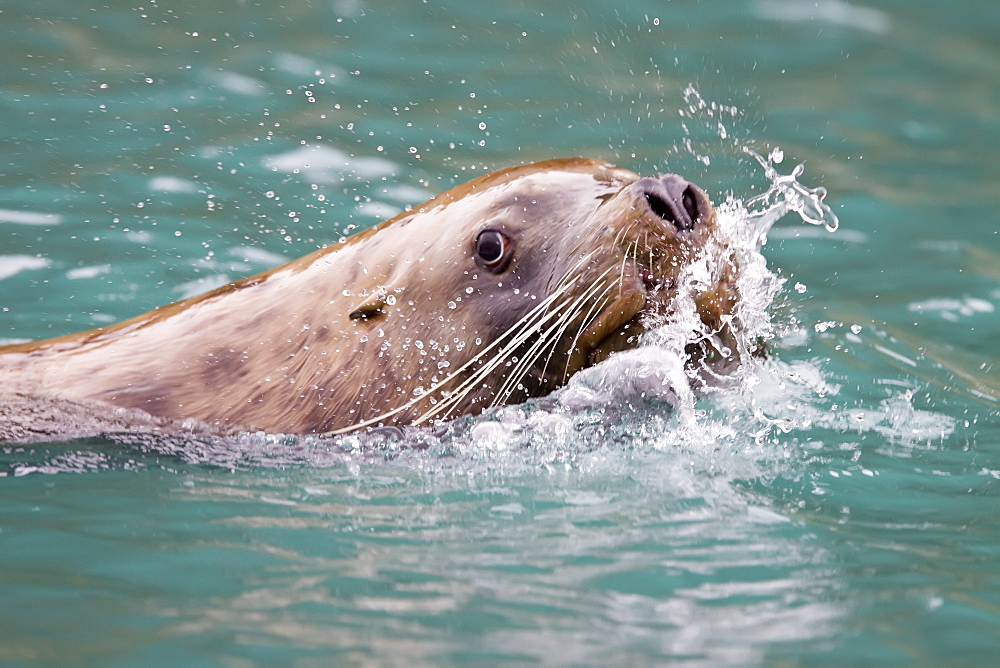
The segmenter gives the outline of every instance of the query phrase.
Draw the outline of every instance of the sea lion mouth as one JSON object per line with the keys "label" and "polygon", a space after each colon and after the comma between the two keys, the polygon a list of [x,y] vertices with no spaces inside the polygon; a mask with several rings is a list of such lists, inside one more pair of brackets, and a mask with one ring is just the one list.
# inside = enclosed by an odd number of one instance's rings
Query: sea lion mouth
{"label": "sea lion mouth", "polygon": [[625,287],[620,297],[605,308],[598,317],[584,330],[587,341],[591,344],[587,350],[587,366],[593,366],[605,360],[613,353],[638,347],[640,337],[649,329],[651,321],[657,322],[669,312],[674,295],[672,290],[674,283],[672,279],[657,276],[647,268],[637,272],[638,284]]}
{"label": "sea lion mouth", "polygon": [[585,359],[581,367],[592,366],[604,360],[613,352],[635,347],[642,329],[639,319],[647,304],[646,292],[642,290],[623,290],[619,297],[601,311],[597,317],[584,329],[579,338],[578,347]]}

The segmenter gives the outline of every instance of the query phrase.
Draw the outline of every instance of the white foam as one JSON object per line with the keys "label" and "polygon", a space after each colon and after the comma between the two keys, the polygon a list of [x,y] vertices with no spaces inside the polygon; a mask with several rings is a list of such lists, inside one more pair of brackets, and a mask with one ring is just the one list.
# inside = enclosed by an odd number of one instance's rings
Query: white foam
{"label": "white foam", "polygon": [[16,275],[24,271],[34,270],[46,268],[51,264],[49,260],[41,257],[24,255],[0,255],[0,281]]}
{"label": "white foam", "polygon": [[27,225],[34,225],[38,226],[47,225],[59,225],[62,221],[62,217],[57,214],[7,209],[0,209],[0,222]]}
{"label": "white foam", "polygon": [[683,402],[690,406],[692,402],[692,393],[682,359],[676,350],[651,345],[616,353],[602,363],[579,372],[572,377],[566,387],[557,394],[559,405],[576,412],[598,408],[613,408],[629,401],[653,401],[676,406]]}
{"label": "white foam", "polygon": [[169,176],[157,176],[150,179],[148,186],[151,191],[185,193],[193,193],[198,191],[198,185],[191,181],[177,177]]}
{"label": "white foam", "polygon": [[228,251],[230,255],[237,257],[245,261],[259,264],[271,267],[286,264],[289,260],[285,256],[265,250],[260,248],[248,246],[237,246]]}
{"label": "white foam", "polygon": [[180,294],[182,299],[193,297],[226,284],[232,280],[225,274],[216,274],[203,277],[176,286],[172,291]]}
{"label": "white foam", "polygon": [[[796,226],[792,227],[772,228],[768,233],[769,239],[831,239],[827,231],[821,228],[813,227]],[[869,243],[871,237],[862,231],[850,229],[842,229],[832,240],[837,241],[862,245]]]}
{"label": "white foam", "polygon": [[214,78],[220,86],[230,92],[243,95],[253,96],[262,94],[266,88],[262,82],[254,78],[233,72],[223,71],[216,74]]}
{"label": "white foam", "polygon": [[886,34],[891,28],[890,14],[878,9],[850,4],[841,0],[757,0],[754,7],[758,16],[770,20],[785,22],[804,22],[815,21],[837,26],[862,30],[878,34]]}
{"label": "white foam", "polygon": [[416,204],[430,199],[433,194],[426,190],[405,184],[400,184],[384,189],[385,196],[395,201],[410,204]]}
{"label": "white foam", "polygon": [[400,212],[400,208],[386,203],[375,201],[370,202],[363,202],[358,205],[356,210],[361,214],[383,220],[393,217]]}
{"label": "white foam", "polygon": [[383,158],[353,156],[344,151],[327,145],[313,144],[298,147],[289,151],[264,158],[264,167],[283,173],[306,173],[315,178],[329,179],[337,175],[351,176],[364,179],[393,175],[397,169],[397,164]]}
{"label": "white foam", "polygon": [[972,297],[965,297],[960,299],[950,298],[934,298],[908,304],[908,311],[922,313],[934,313],[943,319],[956,322],[960,317],[970,317],[980,314],[993,313],[995,309],[993,304],[985,300]]}
{"label": "white foam", "polygon": [[91,278],[107,273],[112,269],[110,264],[96,265],[75,268],[71,269],[66,272],[66,277],[71,280],[75,280]]}

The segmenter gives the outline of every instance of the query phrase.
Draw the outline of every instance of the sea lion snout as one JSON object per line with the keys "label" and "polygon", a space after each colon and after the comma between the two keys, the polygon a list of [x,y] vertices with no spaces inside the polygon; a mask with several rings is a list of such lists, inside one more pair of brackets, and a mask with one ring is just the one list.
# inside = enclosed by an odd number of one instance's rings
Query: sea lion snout
{"label": "sea lion snout", "polygon": [[640,179],[637,185],[641,188],[647,204],[653,213],[680,230],[692,230],[700,222],[706,206],[706,197],[701,191],[677,174],[667,174],[656,177],[647,177]]}

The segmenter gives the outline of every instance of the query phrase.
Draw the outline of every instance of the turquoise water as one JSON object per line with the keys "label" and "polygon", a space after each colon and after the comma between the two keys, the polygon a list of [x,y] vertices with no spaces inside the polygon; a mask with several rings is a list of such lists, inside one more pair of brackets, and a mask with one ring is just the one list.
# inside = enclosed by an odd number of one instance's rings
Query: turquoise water
{"label": "turquoise water", "polygon": [[576,153],[606,159],[639,172],[679,171],[713,195],[746,201],[768,188],[764,170],[742,149],[783,150],[782,175],[804,162],[803,184],[825,187],[842,227],[833,234],[789,216],[772,229],[762,253],[786,284],[769,317],[777,337],[751,388],[707,396],[689,413],[648,405],[557,411],[534,405],[417,436],[421,450],[387,439],[300,442],[253,434],[226,452],[213,443],[81,441],[0,448],[0,661],[7,663],[583,663],[979,663],[1000,652],[1000,233],[1000,6],[993,2],[790,0],[600,3],[513,2],[489,10],[473,3],[361,2],[42,3],[7,0],[0,16],[0,339],[49,337],[112,322],[293,258],[489,169]]}

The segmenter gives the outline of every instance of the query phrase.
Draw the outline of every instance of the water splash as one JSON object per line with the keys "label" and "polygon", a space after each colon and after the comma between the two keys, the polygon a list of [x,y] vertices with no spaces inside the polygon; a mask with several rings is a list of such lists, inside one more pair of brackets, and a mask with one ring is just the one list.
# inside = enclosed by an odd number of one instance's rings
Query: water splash
{"label": "water splash", "polygon": [[823,201],[828,193],[824,187],[808,188],[798,181],[804,170],[804,164],[798,164],[789,175],[780,175],[773,166],[783,161],[783,152],[778,148],[773,149],[766,159],[748,147],[744,147],[743,151],[754,158],[761,166],[771,185],[767,191],[747,201],[745,206],[751,214],[749,220],[764,233],[779,219],[791,211],[798,214],[802,221],[809,224],[824,226],[830,232],[835,232],[839,226],[839,219],[829,206]]}
{"label": "water splash", "polygon": [[[837,228],[839,219],[824,200],[827,193],[824,188],[811,188],[799,182],[804,166],[798,165],[786,176],[774,167],[784,159],[780,148],[773,149],[766,160],[749,148],[742,149],[761,165],[768,186],[762,193],[742,199],[732,194],[717,207],[718,233],[706,253],[686,270],[670,320],[646,335],[645,347],[622,355],[616,362],[619,368],[612,374],[608,368],[586,372],[571,381],[564,393],[572,396],[574,388],[598,375],[609,376],[603,388],[607,394],[616,385],[615,400],[622,400],[622,388],[632,388],[642,379],[652,379],[632,394],[670,402],[675,416],[676,432],[695,432],[706,428],[705,412],[699,405],[706,395],[721,398],[722,404],[735,397],[746,408],[747,420],[739,426],[744,433],[754,433],[758,444],[773,430],[789,430],[789,421],[782,417],[770,417],[754,398],[765,362],[760,352],[768,343],[786,333],[791,323],[774,320],[774,307],[786,281],[769,269],[761,250],[773,225],[787,214],[795,214],[802,223],[821,225],[833,233]],[[732,314],[723,317],[725,331],[712,331],[701,321],[695,296],[729,277],[739,298]],[[683,361],[692,344],[708,346],[723,358],[723,362],[702,360],[697,367],[685,367]],[[714,439],[727,429],[711,431]]]}
{"label": "water splash", "polygon": [[681,121],[680,127],[684,135],[679,145],[672,147],[667,153],[686,153],[705,167],[712,165],[714,157],[718,156],[721,148],[739,147],[741,141],[737,131],[744,122],[744,114],[737,106],[704,99],[693,84],[688,84],[683,93],[684,105],[678,111]]}

